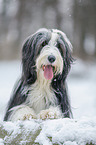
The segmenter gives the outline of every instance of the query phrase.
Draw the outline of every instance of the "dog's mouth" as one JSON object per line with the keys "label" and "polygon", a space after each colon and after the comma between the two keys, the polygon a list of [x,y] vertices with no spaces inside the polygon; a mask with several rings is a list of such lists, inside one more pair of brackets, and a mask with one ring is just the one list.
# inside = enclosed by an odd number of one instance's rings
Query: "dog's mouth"
{"label": "dog's mouth", "polygon": [[48,65],[42,65],[42,68],[44,72],[44,75],[45,79],[50,80],[53,78],[56,71],[56,66]]}

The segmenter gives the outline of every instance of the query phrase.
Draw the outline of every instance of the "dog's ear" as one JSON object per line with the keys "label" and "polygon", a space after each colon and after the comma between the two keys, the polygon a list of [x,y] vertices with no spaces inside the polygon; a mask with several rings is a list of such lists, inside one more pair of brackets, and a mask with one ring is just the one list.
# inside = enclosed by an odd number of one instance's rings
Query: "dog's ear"
{"label": "dog's ear", "polygon": [[65,80],[68,74],[71,67],[71,63],[72,64],[74,60],[72,56],[72,46],[68,39],[66,38],[67,39],[63,39],[65,50],[65,54],[63,58],[64,65],[63,68],[62,76],[63,80]]}
{"label": "dog's ear", "polygon": [[34,55],[35,51],[36,39],[35,41],[36,37],[36,34],[34,34],[28,38],[25,42],[23,46],[22,53],[22,61],[23,69],[22,67],[23,70],[22,71],[23,75],[22,73],[23,78],[22,78],[26,84],[30,84],[34,83],[37,77],[36,73],[35,62],[35,53]]}
{"label": "dog's ear", "polygon": [[50,39],[50,35],[48,35],[48,30],[46,29],[39,29],[37,32],[30,36],[28,37],[23,46],[22,53],[22,59],[23,71],[22,69],[23,76],[22,74],[24,82],[28,84],[32,84],[36,81],[37,77],[36,68],[36,59],[40,53],[41,49],[42,49],[43,45],[47,44]]}
{"label": "dog's ear", "polygon": [[[68,74],[71,67],[71,63],[72,64],[74,60],[72,56],[72,45],[67,37],[64,33],[60,31],[59,33],[59,37],[60,36],[58,40],[60,43],[59,43],[59,47],[62,47],[58,49],[60,50],[61,48],[61,54],[63,58],[63,69],[62,74],[57,75],[59,76],[58,79],[64,82]],[[63,45],[60,46],[61,43]]]}

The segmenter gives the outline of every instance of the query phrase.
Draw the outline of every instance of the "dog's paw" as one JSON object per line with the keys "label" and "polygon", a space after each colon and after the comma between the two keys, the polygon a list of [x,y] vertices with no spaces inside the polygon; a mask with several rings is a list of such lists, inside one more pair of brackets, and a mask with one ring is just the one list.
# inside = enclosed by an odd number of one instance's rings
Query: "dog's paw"
{"label": "dog's paw", "polygon": [[27,106],[23,105],[21,106],[15,107],[13,111],[12,112],[11,116],[10,116],[9,120],[14,121],[16,121],[21,120],[21,121],[25,120],[36,119],[37,118],[35,113],[33,109]]}
{"label": "dog's paw", "polygon": [[36,115],[32,114],[25,114],[22,119],[22,120],[26,120],[35,119],[37,118]]}
{"label": "dog's paw", "polygon": [[51,107],[53,108],[45,109],[47,110],[42,110],[38,115],[37,117],[40,119],[44,120],[49,119],[55,119],[62,118],[61,111],[57,108]]}
{"label": "dog's paw", "polygon": [[26,107],[23,113],[23,110],[21,111],[22,113],[20,120],[25,120],[36,119],[37,118],[35,113],[34,110],[28,107]]}

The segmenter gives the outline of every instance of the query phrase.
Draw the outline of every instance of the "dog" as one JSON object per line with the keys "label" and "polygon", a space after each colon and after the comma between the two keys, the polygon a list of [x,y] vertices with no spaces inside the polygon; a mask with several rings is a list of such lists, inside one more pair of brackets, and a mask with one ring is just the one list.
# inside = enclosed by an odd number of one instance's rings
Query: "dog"
{"label": "dog", "polygon": [[23,46],[22,53],[22,75],[15,88],[13,92],[13,94],[10,100],[9,101],[6,113],[4,119],[4,121],[13,121],[31,119],[43,119],[41,120],[50,119],[56,119],[66,117],[71,118],[72,116],[71,106],[69,100],[68,94],[67,92],[66,79],[70,69],[73,61],[72,52],[72,46],[70,42],[66,36],[62,31],[55,29],[51,29],[41,28],[35,33],[27,38]]}

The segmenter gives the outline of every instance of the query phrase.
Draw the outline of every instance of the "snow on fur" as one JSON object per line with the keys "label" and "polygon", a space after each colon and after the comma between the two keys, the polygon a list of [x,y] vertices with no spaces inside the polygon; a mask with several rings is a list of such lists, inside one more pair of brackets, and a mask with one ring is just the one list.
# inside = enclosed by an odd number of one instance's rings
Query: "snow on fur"
{"label": "snow on fur", "polygon": [[61,144],[68,145],[84,145],[93,143],[91,144],[95,145],[96,143],[96,118],[92,118],[92,119],[83,117],[85,118],[83,118],[78,120],[76,119],[70,119],[66,118],[62,119],[48,120],[44,121],[40,120],[19,121],[12,123],[14,122],[0,122],[0,144],[6,143],[13,144],[27,144],[25,143],[33,144],[48,145],[58,144],[61,145]]}

